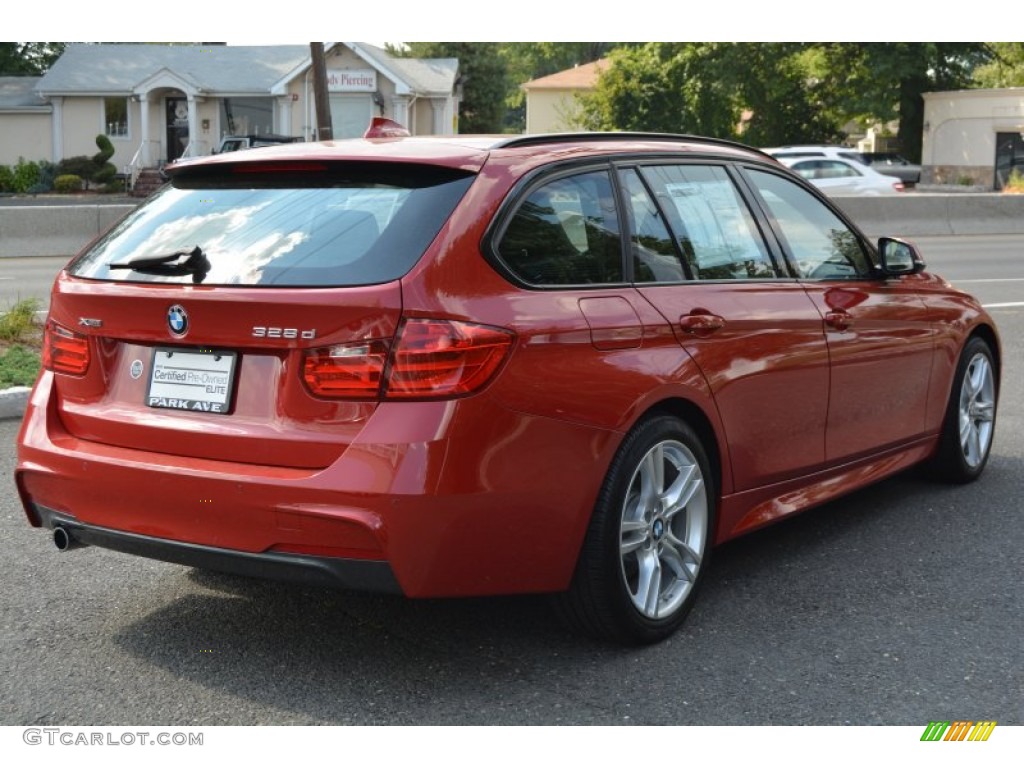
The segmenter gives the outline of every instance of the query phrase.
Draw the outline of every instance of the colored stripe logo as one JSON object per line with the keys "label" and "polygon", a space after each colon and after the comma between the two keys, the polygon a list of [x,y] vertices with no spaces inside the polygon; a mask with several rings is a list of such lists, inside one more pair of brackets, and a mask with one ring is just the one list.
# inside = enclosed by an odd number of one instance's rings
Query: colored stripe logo
{"label": "colored stripe logo", "polygon": [[921,737],[920,741],[987,741],[998,722],[995,721],[980,721],[976,723],[972,721],[930,721]]}

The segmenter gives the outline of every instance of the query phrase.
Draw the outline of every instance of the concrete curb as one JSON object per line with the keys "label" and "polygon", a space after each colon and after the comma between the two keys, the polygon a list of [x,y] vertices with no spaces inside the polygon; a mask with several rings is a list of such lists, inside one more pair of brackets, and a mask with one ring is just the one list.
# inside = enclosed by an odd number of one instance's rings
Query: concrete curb
{"label": "concrete curb", "polygon": [[26,409],[30,388],[26,387],[15,387],[0,391],[0,420],[11,419],[21,419]]}

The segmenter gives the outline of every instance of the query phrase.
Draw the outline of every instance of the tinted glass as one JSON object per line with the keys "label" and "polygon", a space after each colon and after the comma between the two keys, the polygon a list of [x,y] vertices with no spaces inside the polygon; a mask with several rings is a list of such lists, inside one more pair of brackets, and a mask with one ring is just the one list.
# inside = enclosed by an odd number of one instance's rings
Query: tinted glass
{"label": "tinted glass", "polygon": [[645,283],[654,282],[678,282],[686,279],[682,266],[673,243],[673,238],[666,225],[662,215],[636,171],[631,169],[621,174],[629,202],[628,213],[630,219],[631,247],[635,282]]}
{"label": "tinted glass", "polygon": [[[402,276],[420,258],[472,181],[472,176],[421,167],[383,170],[363,164],[346,170],[341,168],[322,173],[279,175],[244,173],[214,177],[182,178],[150,200],[70,266],[71,275],[113,281],[285,286],[350,286],[386,282]],[[194,270],[174,274],[174,269],[184,258],[173,259],[158,267],[140,266],[141,260],[191,251],[198,245],[208,264],[201,275]]]}
{"label": "tinted glass", "polygon": [[750,176],[775,220],[785,243],[801,277],[819,279],[850,278],[869,275],[869,260],[862,243],[853,231],[815,196],[794,182],[774,174],[751,170]]}
{"label": "tinted glass", "polygon": [[846,163],[826,159],[794,163],[790,168],[805,179],[813,180],[862,176],[862,174]]}
{"label": "tinted glass", "polygon": [[527,283],[535,285],[574,285],[623,282],[620,232],[613,189],[608,172],[596,171],[552,180],[532,191],[508,223],[498,245],[500,257],[510,270]]}
{"label": "tinted glass", "polygon": [[665,165],[642,168],[642,172],[657,196],[694,278],[708,280],[768,278],[776,277],[776,272],[752,216],[725,170],[719,166]]}

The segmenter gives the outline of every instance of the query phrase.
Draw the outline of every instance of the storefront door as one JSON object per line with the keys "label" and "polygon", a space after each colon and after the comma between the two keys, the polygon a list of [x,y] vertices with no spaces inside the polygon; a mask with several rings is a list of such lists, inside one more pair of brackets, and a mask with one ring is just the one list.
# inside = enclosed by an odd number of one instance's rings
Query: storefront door
{"label": "storefront door", "polygon": [[189,142],[188,100],[183,97],[167,97],[166,102],[166,120],[167,132],[166,136],[167,156],[168,163],[182,156]]}
{"label": "storefront door", "polygon": [[1016,167],[1019,173],[1024,174],[1024,134],[1017,132],[1008,132],[1006,133],[997,133],[995,171],[995,189],[1000,190],[1005,186],[1011,174]]}

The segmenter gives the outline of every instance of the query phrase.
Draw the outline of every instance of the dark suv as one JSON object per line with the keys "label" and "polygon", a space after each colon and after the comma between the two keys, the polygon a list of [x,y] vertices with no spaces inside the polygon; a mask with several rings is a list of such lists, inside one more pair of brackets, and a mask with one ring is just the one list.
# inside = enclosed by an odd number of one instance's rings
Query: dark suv
{"label": "dark suv", "polygon": [[980,476],[993,440],[1000,362],[995,324],[975,300],[928,273],[913,245],[884,237],[876,248],[828,200],[765,154],[733,143],[686,136],[591,134],[498,138],[404,138],[394,129],[381,138],[286,145],[186,161],[169,167],[170,184],[67,265],[55,281],[46,328],[43,364],[19,433],[16,484],[30,524],[51,528],[58,550],[88,544],[205,568],[423,597],[548,592],[571,625],[625,642],[658,641],[681,625],[706,574],[713,546],[924,461],[953,482]]}
{"label": "dark suv", "polygon": [[887,152],[862,153],[870,166],[878,172],[898,178],[907,185],[915,185],[920,182],[921,170],[920,165],[914,164],[898,154]]}

